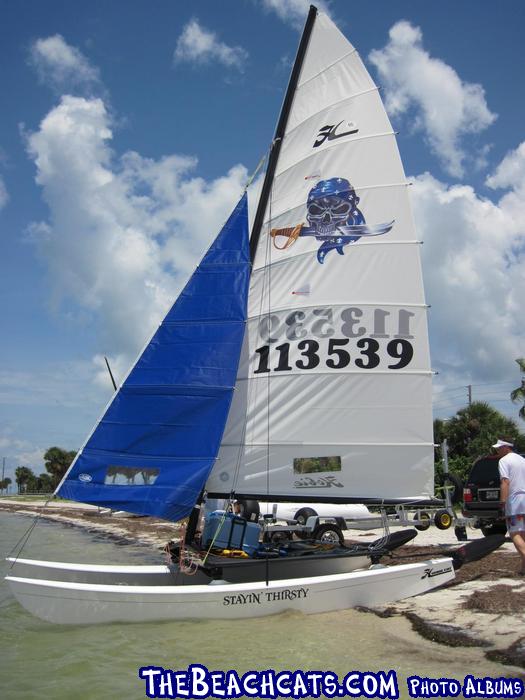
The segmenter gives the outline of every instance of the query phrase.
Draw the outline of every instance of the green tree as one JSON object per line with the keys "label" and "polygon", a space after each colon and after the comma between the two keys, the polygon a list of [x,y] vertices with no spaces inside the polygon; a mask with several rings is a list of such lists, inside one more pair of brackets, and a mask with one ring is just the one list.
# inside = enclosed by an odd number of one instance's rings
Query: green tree
{"label": "green tree", "polygon": [[519,417],[523,420],[525,420],[525,358],[519,358],[515,360],[519,366],[521,374],[523,375],[521,381],[521,385],[512,391],[510,395],[511,400],[515,403],[521,403],[523,404],[519,410]]}
{"label": "green tree", "polygon": [[12,482],[11,478],[7,477],[3,480],[4,485],[2,489],[6,489],[7,493],[9,492],[9,486]]}
{"label": "green tree", "polygon": [[38,490],[44,493],[50,493],[54,491],[53,479],[50,474],[43,472],[38,477]]}
{"label": "green tree", "polygon": [[24,466],[20,466],[15,469],[15,480],[17,484],[18,488],[18,493],[22,493],[30,489],[28,487],[31,481],[35,479],[35,476],[31,469]]}
{"label": "green tree", "polygon": [[55,446],[48,449],[44,455],[44,461],[45,467],[52,480],[53,490],[59,484],[76,455],[76,451],[67,451],[61,448]]}
{"label": "green tree", "polygon": [[[490,453],[492,444],[499,436],[507,436],[513,440],[518,451],[525,451],[525,435],[521,433],[515,421],[505,416],[485,402],[473,402],[471,405],[459,410],[454,416],[447,420],[437,419],[434,423],[434,440],[436,444],[441,444],[443,440],[447,438],[449,461],[449,469],[461,478],[465,479],[473,463],[478,457]],[[441,456],[439,451],[436,455],[436,472],[440,472],[441,468],[440,462]]]}

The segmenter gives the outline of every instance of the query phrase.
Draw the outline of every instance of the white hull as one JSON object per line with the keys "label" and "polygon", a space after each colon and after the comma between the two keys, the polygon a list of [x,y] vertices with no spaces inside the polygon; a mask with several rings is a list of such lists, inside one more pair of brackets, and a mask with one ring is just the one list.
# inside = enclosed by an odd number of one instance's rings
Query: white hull
{"label": "white hull", "polygon": [[455,578],[451,558],[441,558],[413,564],[377,568],[341,574],[266,582],[232,584],[220,583],[188,585],[112,585],[32,579],[12,576],[6,578],[16,598],[32,614],[47,621],[60,624],[85,624],[119,622],[147,622],[161,620],[250,618],[276,614],[289,610],[296,610],[306,614],[333,611],[359,606],[369,606],[389,602],[424,593]]}
{"label": "white hull", "polygon": [[17,558],[6,558],[10,565],[9,576],[23,578],[68,582],[119,585],[125,584],[132,585],[163,585],[175,583],[176,567],[164,565],[142,565],[138,566],[126,565],[113,565],[81,564]]}
{"label": "white hull", "polygon": [[[190,577],[180,573],[177,564],[144,566],[80,564],[15,558],[7,558],[10,565],[9,575],[13,577],[69,582],[116,585],[144,586],[163,585],[194,585],[198,583],[209,584],[211,577],[202,571]],[[224,569],[221,578],[232,584],[257,582],[266,577],[275,580],[285,580],[347,573],[368,567],[371,559],[367,554],[357,556],[325,557],[310,556],[270,559],[267,570],[265,560],[229,560],[228,567]]]}

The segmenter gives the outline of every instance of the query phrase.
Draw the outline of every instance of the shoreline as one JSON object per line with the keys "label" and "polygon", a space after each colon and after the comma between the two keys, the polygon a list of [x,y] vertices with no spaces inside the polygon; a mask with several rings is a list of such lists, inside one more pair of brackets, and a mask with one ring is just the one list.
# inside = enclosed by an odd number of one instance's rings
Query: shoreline
{"label": "shoreline", "polygon": [[[453,582],[424,595],[360,610],[382,617],[404,616],[409,621],[415,633],[434,642],[452,647],[478,647],[489,660],[503,665],[502,673],[509,674],[514,667],[525,679],[525,615],[523,601],[525,594],[525,579],[517,574],[518,558],[510,541],[481,561],[468,564],[461,568]],[[181,526],[149,517],[136,517],[99,511],[97,507],[51,500],[43,513],[44,502],[29,502],[0,499],[0,511],[31,517],[38,516],[42,519],[84,529],[115,541],[130,541],[157,548],[160,556],[168,540],[177,539],[181,531]],[[393,564],[441,555],[444,548],[462,544],[456,541],[453,530],[441,531],[431,528],[418,534],[416,540],[396,550],[385,564]],[[352,538],[364,542],[378,538],[378,532],[352,531]],[[479,531],[469,529],[469,540],[480,537]]]}

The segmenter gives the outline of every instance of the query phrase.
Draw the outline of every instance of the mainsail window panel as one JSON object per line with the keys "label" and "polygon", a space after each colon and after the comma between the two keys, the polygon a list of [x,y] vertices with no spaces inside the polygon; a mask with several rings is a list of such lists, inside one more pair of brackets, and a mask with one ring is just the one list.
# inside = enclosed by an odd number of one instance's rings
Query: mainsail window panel
{"label": "mainsail window panel", "polygon": [[341,457],[337,456],[330,456],[328,457],[307,457],[295,458],[293,462],[293,469],[295,474],[305,474],[327,472],[341,471]]}
{"label": "mainsail window panel", "polygon": [[108,466],[104,483],[108,485],[123,486],[150,486],[154,484],[160,473],[160,469],[117,466]]}

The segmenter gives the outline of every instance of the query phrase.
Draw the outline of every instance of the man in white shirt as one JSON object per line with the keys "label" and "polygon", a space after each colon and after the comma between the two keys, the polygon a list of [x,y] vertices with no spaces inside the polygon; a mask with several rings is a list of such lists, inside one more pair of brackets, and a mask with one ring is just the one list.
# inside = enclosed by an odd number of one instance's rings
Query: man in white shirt
{"label": "man in white shirt", "polygon": [[520,575],[525,575],[525,459],[513,451],[513,444],[510,439],[501,438],[493,446],[499,458],[499,469],[501,484],[501,501],[505,503],[505,512],[508,532],[521,559]]}

